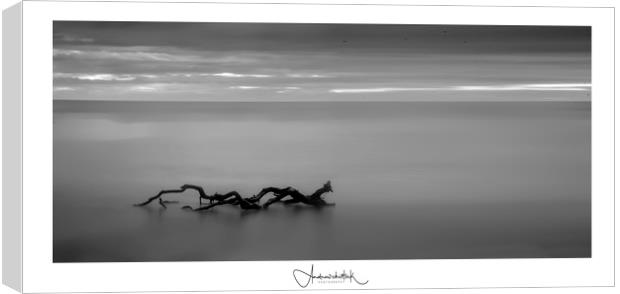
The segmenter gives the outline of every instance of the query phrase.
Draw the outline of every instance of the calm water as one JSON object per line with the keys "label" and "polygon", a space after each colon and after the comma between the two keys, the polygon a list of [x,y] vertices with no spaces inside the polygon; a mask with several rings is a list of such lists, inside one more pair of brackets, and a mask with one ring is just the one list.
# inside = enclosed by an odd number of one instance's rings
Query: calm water
{"label": "calm water", "polygon": [[[80,102],[54,101],[54,262],[236,260],[473,258],[568,257],[590,257],[590,236],[590,103],[574,102],[247,102]],[[325,197],[337,206],[320,209],[297,206],[272,205],[269,210],[245,212],[235,207],[219,207],[203,213],[180,210],[181,205],[198,205],[194,192],[168,196],[167,200],[181,200],[164,210],[155,203],[146,207],[131,206],[165,189],[188,183],[203,185],[208,193],[236,190],[248,197],[266,186],[294,186],[308,195],[328,180],[332,181],[334,192]]]}

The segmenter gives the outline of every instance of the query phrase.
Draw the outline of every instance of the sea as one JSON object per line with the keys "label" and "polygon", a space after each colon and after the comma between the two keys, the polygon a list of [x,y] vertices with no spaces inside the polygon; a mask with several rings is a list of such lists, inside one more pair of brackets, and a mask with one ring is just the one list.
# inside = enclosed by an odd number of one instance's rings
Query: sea
{"label": "sea", "polygon": [[[591,102],[175,102],[73,101],[55,100],[53,109],[53,262],[233,261],[281,260],[455,259],[494,258],[578,258],[591,257]],[[334,191],[325,195],[325,200],[336,205],[327,207],[275,204],[267,209],[246,211],[230,204],[199,212],[181,209],[184,205],[199,207],[196,191],[164,195],[165,200],[176,201],[165,208],[155,202],[143,207],[133,206],[165,189],[175,189],[184,184],[201,185],[208,194],[235,191],[248,198],[267,186],[295,188],[309,195],[330,180]]]}

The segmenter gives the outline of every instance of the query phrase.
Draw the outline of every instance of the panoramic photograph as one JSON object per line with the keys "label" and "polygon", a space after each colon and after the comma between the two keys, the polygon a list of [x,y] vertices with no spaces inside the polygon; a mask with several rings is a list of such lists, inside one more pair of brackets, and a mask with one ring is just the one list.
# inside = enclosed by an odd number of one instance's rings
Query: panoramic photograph
{"label": "panoramic photograph", "polygon": [[53,263],[98,262],[338,260],[530,258],[591,258],[591,27],[579,26],[531,26],[309,23],[238,23],[53,21]]}

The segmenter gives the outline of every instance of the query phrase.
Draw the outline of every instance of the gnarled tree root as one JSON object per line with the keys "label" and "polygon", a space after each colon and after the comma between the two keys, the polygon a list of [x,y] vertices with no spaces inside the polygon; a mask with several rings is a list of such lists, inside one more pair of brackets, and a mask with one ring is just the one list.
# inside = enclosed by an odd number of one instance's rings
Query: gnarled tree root
{"label": "gnarled tree root", "polygon": [[[196,211],[207,210],[216,206],[228,204],[233,205],[238,205],[241,209],[248,210],[267,208],[274,203],[279,202],[287,204],[301,203],[317,207],[328,206],[335,205],[332,203],[327,203],[322,197],[324,193],[333,192],[330,180],[320,188],[310,195],[304,195],[296,189],[291,187],[282,188],[272,187],[264,188],[257,194],[247,198],[242,197],[237,191],[232,191],[225,194],[217,194],[209,195],[205,193],[203,188],[196,185],[186,184],[177,189],[160,191],[157,195],[151,197],[142,203],[134,204],[134,206],[145,206],[157,199],[162,207],[167,208],[166,203],[174,203],[178,201],[167,201],[162,199],[163,194],[182,193],[189,189],[198,191],[199,207],[193,208],[190,206],[183,206],[182,209],[190,209]],[[274,196],[261,206],[260,201],[264,196],[271,193]],[[202,205],[202,199],[210,201],[208,205]]]}

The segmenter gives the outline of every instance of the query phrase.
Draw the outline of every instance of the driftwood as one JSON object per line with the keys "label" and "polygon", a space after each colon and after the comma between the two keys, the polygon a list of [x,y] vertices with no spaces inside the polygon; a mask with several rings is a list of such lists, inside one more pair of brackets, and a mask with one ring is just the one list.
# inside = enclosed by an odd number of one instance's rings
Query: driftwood
{"label": "driftwood", "polygon": [[[162,207],[167,208],[166,204],[171,203],[178,203],[178,201],[167,201],[161,197],[166,194],[171,194],[182,193],[188,190],[194,190],[198,193],[199,207],[193,208],[190,206],[183,206],[182,209],[190,209],[196,211],[207,210],[216,206],[228,204],[233,205],[237,205],[242,209],[247,210],[267,208],[274,203],[279,202],[286,204],[300,203],[317,207],[330,206],[334,203],[328,203],[323,199],[323,195],[329,192],[333,192],[330,180],[320,188],[310,195],[304,195],[296,189],[291,187],[282,188],[272,187],[263,188],[259,193],[250,197],[243,197],[236,191],[232,191],[225,194],[220,194],[216,193],[212,195],[207,194],[201,186],[187,184],[183,185],[178,189],[166,190],[162,190],[142,203],[134,204],[134,206],[144,206],[156,200],[157,200]],[[261,206],[260,201],[266,194],[270,194],[274,195]],[[208,201],[208,204],[203,206],[203,200]]]}

